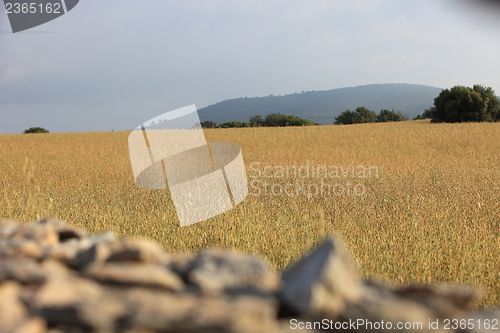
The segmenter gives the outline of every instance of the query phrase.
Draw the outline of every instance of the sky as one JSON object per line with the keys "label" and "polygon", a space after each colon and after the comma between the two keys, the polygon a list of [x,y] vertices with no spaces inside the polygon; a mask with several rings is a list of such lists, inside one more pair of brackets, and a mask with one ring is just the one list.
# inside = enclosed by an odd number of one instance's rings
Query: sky
{"label": "sky", "polygon": [[71,11],[54,20],[22,32],[12,33],[3,5],[0,9],[0,134],[16,134],[36,125],[52,132],[74,132],[131,130],[147,120],[169,111],[193,104],[200,108],[231,98],[290,94],[303,91],[324,90],[378,83],[408,83],[450,88],[456,85],[470,86],[480,84],[491,87],[500,95],[500,6],[494,1],[464,0],[268,0],[237,1],[221,0],[138,1],[123,0],[82,0]]}

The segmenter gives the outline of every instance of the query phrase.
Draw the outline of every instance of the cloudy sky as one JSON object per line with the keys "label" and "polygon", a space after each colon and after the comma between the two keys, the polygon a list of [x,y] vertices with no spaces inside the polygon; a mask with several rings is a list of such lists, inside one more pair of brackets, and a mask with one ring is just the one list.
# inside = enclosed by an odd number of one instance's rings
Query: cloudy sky
{"label": "cloudy sky", "polygon": [[412,83],[447,88],[457,85],[484,84],[500,92],[500,6],[494,5],[494,1],[462,0],[254,0],[250,1],[212,0],[147,1],[115,0],[82,0],[73,10],[57,19],[26,31],[13,34],[3,6],[0,12],[0,134],[20,133],[31,126],[41,126],[53,132],[129,130],[152,117],[193,103],[199,108],[230,98],[289,94],[302,91],[323,90],[377,83]]}

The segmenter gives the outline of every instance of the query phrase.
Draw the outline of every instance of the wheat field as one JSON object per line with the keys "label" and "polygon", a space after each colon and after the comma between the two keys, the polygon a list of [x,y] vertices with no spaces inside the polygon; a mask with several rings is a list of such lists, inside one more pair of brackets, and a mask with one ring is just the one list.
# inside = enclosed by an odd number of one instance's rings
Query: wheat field
{"label": "wheat field", "polygon": [[[482,308],[500,305],[500,123],[432,124],[425,120],[393,123],[285,128],[204,129],[207,142],[233,142],[241,147],[250,185],[248,197],[235,208],[214,218],[186,227],[180,227],[168,190],[144,190],[135,185],[128,155],[127,139],[130,132],[106,132],[0,135],[0,217],[29,222],[45,215],[60,218],[94,232],[111,230],[120,235],[153,239],[170,251],[195,251],[208,246],[225,247],[262,255],[278,272],[295,261],[327,234],[339,234],[360,265],[363,276],[380,278],[395,285],[414,283],[457,283],[483,286],[486,295],[476,306]],[[300,182],[306,191],[294,191]],[[321,192],[321,188],[335,189]]]}

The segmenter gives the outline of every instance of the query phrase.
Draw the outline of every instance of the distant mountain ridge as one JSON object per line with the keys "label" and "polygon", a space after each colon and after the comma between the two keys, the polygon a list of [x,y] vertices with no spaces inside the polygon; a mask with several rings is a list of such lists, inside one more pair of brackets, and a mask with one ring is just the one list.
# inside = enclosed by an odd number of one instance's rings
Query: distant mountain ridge
{"label": "distant mountain ridge", "polygon": [[412,119],[426,109],[433,106],[434,100],[441,92],[442,88],[413,84],[371,84],[362,86],[341,88],[324,91],[311,91],[280,96],[270,95],[266,97],[245,97],[225,100],[198,110],[201,121],[213,121],[219,124],[229,121],[242,121],[247,122],[250,117],[256,115],[264,116],[271,113],[281,113],[287,115],[295,115],[315,122],[319,124],[333,124],[335,118],[342,112],[348,109],[353,110],[359,106],[363,106],[378,113],[383,109],[393,110],[400,110]]}

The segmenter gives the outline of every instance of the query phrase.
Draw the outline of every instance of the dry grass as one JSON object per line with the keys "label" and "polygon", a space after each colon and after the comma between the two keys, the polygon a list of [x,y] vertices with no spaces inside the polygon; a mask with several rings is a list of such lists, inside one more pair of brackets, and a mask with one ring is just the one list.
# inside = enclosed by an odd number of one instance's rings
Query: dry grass
{"label": "dry grass", "polygon": [[[266,166],[301,166],[306,164],[345,167],[373,166],[378,168],[378,175],[364,178],[359,175],[324,179],[330,184],[351,182],[366,190],[364,195],[308,195],[249,196],[236,208],[209,220],[184,228],[180,227],[168,192],[164,190],[144,190],[135,186],[128,155],[127,139],[129,132],[0,135],[0,181],[1,187],[0,216],[26,221],[45,215],[57,217],[79,225],[93,232],[112,230],[120,234],[146,237],[156,240],[172,251],[193,251],[212,245],[233,248],[262,255],[277,269],[282,269],[299,257],[325,233],[338,233],[362,266],[364,276],[377,276],[396,284],[454,282],[484,286],[487,297],[477,306],[486,307],[500,304],[500,190],[500,123],[430,124],[426,120],[397,123],[291,128],[214,129],[204,131],[208,141],[224,141],[237,143],[242,149],[249,176],[257,174],[249,169],[252,162],[261,170]],[[320,178],[262,178],[258,181],[269,181],[277,189],[297,180],[310,184],[319,184]],[[280,168],[272,168],[276,175]]]}

